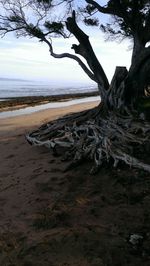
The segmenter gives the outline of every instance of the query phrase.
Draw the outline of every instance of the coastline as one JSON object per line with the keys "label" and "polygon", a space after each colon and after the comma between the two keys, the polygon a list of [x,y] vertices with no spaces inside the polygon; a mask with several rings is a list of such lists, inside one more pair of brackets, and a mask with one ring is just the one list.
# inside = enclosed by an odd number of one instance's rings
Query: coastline
{"label": "coastline", "polygon": [[25,134],[30,130],[32,130],[34,126],[39,126],[43,123],[56,119],[69,113],[76,112],[78,112],[92,108],[100,103],[98,102],[100,101],[95,101],[93,102],[86,102],[78,104],[71,105],[69,106],[56,108],[46,109],[35,112],[17,116],[11,117],[0,117],[0,125],[1,123],[0,132],[0,137],[2,138],[7,137],[7,133],[10,137],[10,135],[15,135],[19,133],[20,134]]}
{"label": "coastline", "polygon": [[10,111],[18,109],[40,105],[49,103],[67,101],[75,99],[80,99],[88,97],[99,96],[99,94],[96,90],[95,92],[82,93],[66,94],[55,95],[47,96],[34,96],[18,97],[0,98],[0,112],[6,111]]}
{"label": "coastline", "polygon": [[1,110],[0,114],[0,118],[5,118],[19,116],[26,115],[41,111],[49,109],[55,109],[67,107],[74,105],[86,103],[91,102],[100,102],[100,100],[99,96],[92,96],[94,97],[81,98],[69,99],[65,101],[62,100],[60,101],[45,103],[38,104],[33,106],[29,106],[21,105],[16,106],[10,110],[9,107],[5,107],[5,108]]}

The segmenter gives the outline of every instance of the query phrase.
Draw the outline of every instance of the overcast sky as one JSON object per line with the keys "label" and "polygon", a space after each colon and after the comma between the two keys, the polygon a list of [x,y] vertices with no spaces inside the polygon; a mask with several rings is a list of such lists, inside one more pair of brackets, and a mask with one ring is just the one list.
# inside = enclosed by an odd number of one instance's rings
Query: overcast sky
{"label": "overcast sky", "polygon": [[[86,75],[80,67],[77,62],[73,61],[70,59],[55,59],[50,57],[48,47],[46,44],[41,43],[35,39],[30,39],[24,38],[16,39],[14,35],[11,34],[6,36],[0,40],[0,77],[19,78],[37,80],[53,81],[59,84],[66,83],[74,84],[75,82],[82,83],[88,83],[92,82]],[[130,44],[127,40],[119,44],[115,42],[104,41],[104,37],[102,33],[94,28],[93,28],[86,33],[88,33],[95,52],[108,76],[109,80],[110,80],[114,72],[116,66],[124,66],[129,67],[131,58],[131,52],[129,48]],[[59,53],[60,52],[72,52],[71,47],[72,43],[78,43],[73,38],[65,40],[60,39],[55,39],[54,51]]]}

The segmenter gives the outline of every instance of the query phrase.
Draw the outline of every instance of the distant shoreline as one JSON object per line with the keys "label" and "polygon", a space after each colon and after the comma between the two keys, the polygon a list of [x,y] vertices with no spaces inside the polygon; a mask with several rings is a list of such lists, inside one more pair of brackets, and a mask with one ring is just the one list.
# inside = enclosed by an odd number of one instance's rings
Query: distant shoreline
{"label": "distant shoreline", "polygon": [[85,94],[84,97],[70,97],[66,99],[60,98],[61,99],[56,101],[56,97],[54,101],[48,101],[48,100],[35,102],[33,103],[31,100],[31,104],[26,104],[23,102],[21,103],[18,98],[17,105],[16,105],[8,107],[7,105],[4,107],[0,109],[0,118],[5,118],[18,116],[27,115],[41,111],[48,110],[46,109],[52,110],[56,109],[63,108],[80,104],[84,104],[92,102],[100,102],[100,96],[95,96],[85,97]]}
{"label": "distant shoreline", "polygon": [[81,93],[65,94],[58,95],[44,96],[34,96],[18,97],[0,98],[0,112],[11,111],[28,107],[32,107],[34,106],[41,105],[53,102],[69,101],[70,100],[83,98],[95,96],[99,96],[98,90],[94,92]]}

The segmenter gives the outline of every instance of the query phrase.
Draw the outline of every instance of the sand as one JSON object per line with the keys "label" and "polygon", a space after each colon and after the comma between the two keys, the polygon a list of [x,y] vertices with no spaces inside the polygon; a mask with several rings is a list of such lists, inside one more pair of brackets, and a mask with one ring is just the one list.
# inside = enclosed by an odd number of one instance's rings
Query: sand
{"label": "sand", "polygon": [[25,115],[21,115],[10,118],[0,118],[0,124],[1,126],[0,131],[0,135],[4,133],[5,135],[4,131],[8,132],[11,134],[14,130],[18,130],[25,133],[29,131],[27,130],[31,130],[32,127],[39,126],[43,123],[45,123],[52,120],[57,119],[57,118],[69,113],[76,112],[92,108],[98,104],[100,102],[96,101],[98,102],[90,102],[79,104],[75,104],[71,106],[58,108],[48,109],[32,113],[33,114]]}
{"label": "sand", "polygon": [[[52,195],[49,193],[39,193],[40,183],[42,188],[50,178],[55,178],[56,176],[60,176],[60,183],[61,181],[60,170],[66,165],[58,160],[56,160],[46,148],[39,148],[30,146],[25,139],[25,134],[44,123],[57,118],[71,112],[75,112],[91,108],[97,104],[96,102],[90,103],[78,104],[65,108],[49,109],[27,115],[3,119],[0,119],[0,234],[0,243],[4,248],[3,236],[7,235],[4,241],[6,248],[2,251],[7,254],[7,241],[16,241],[16,235],[19,234],[19,237],[24,237],[33,240],[36,234],[31,227],[35,214],[46,206],[53,197],[52,202],[54,202],[57,197],[57,193],[53,192]],[[5,265],[3,261],[0,255],[0,265]],[[9,265],[5,257],[6,265]]]}
{"label": "sand", "polygon": [[[104,166],[96,176],[90,176],[91,164],[86,162],[78,167],[67,172],[64,171],[68,163],[61,160],[61,157],[54,157],[50,151],[43,147],[35,147],[31,146],[26,142],[25,134],[44,123],[71,112],[75,112],[91,108],[98,104],[93,102],[63,108],[46,110],[27,115],[4,119],[0,119],[0,265],[11,266],[101,266],[110,265],[133,266],[150,265],[150,217],[149,213],[150,203],[150,181],[149,174],[121,165],[117,170],[110,166]],[[134,234],[140,235],[141,239],[139,245],[132,245],[129,241]]]}

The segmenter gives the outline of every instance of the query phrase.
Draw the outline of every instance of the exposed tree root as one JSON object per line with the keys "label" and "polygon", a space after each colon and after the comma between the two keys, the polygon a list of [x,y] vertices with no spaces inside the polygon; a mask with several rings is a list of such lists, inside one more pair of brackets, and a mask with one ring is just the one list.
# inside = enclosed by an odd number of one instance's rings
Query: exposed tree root
{"label": "exposed tree root", "polygon": [[138,146],[141,147],[146,144],[150,146],[150,123],[145,121],[133,119],[132,117],[123,117],[114,113],[110,113],[102,117],[98,112],[99,108],[94,108],[94,109],[74,114],[69,115],[41,126],[38,130],[27,135],[27,139],[31,145],[32,144],[40,146],[43,145],[51,149],[56,149],[59,153],[59,149],[63,147],[66,151],[65,155],[67,159],[72,159],[72,163],[75,164],[85,159],[89,159],[93,161],[93,167],[91,172],[95,172],[101,167],[104,162],[113,162],[115,168],[121,160],[127,164],[127,165],[150,172],[150,165],[141,161],[134,156],[134,148]]}

